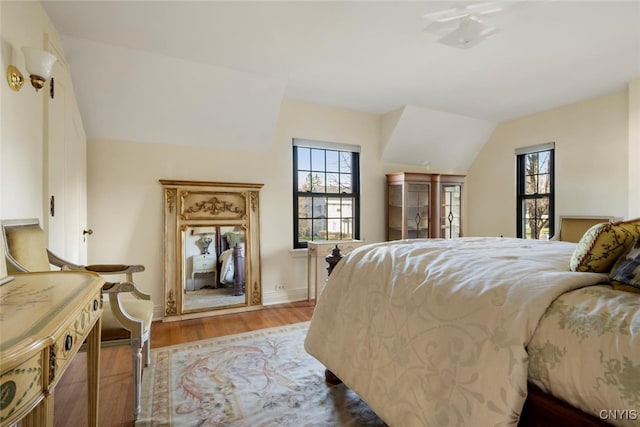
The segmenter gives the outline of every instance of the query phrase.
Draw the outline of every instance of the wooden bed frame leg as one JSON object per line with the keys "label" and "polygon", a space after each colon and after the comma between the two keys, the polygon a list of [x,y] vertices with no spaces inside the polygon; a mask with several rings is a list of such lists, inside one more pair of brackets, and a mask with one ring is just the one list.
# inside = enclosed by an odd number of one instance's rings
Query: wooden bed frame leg
{"label": "wooden bed frame leg", "polygon": [[332,385],[336,385],[342,383],[342,381],[332,372],[328,369],[325,369],[325,380],[328,384]]}
{"label": "wooden bed frame leg", "polygon": [[[343,257],[340,249],[337,244],[333,249],[331,254],[325,257],[326,262],[329,264],[327,268],[328,274],[330,276],[334,268],[337,264]],[[325,379],[326,383],[333,386],[343,382],[332,372],[328,369],[325,369]]]}

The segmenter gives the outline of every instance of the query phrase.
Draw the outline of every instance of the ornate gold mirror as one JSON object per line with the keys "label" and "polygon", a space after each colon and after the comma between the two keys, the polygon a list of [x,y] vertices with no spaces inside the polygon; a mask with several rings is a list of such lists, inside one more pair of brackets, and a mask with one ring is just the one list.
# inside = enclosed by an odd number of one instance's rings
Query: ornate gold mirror
{"label": "ornate gold mirror", "polygon": [[160,180],[164,188],[165,320],[175,320],[256,309],[261,307],[260,261],[259,242],[259,191],[261,184],[224,183]]}
{"label": "ornate gold mirror", "polygon": [[184,254],[182,271],[183,290],[182,313],[195,312],[217,308],[246,305],[245,260],[245,249],[246,233],[242,227],[234,226],[210,226],[190,225],[183,228],[181,240],[183,247],[181,252]]}

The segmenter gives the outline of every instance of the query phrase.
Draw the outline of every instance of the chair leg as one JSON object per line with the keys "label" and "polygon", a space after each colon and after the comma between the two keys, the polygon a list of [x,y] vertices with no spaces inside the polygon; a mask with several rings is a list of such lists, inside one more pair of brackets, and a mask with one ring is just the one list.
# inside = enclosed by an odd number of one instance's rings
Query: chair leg
{"label": "chair leg", "polygon": [[149,337],[146,342],[145,345],[145,367],[148,367],[150,363],[150,337]]}
{"label": "chair leg", "polygon": [[141,390],[142,360],[142,348],[138,346],[132,346],[132,359],[134,375],[134,420],[138,420],[141,410]]}

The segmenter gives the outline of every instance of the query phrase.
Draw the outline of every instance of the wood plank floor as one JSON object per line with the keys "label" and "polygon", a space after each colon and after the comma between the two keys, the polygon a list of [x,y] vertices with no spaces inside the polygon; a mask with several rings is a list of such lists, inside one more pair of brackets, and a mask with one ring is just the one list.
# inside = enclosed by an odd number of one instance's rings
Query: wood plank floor
{"label": "wood plank floor", "polygon": [[[261,329],[311,320],[314,304],[305,302],[265,307],[263,310],[168,323],[154,322],[152,326],[151,349],[155,348]],[[131,374],[131,353],[128,347],[121,347],[101,349],[101,360],[99,415],[99,427],[130,427],[134,425],[133,416],[133,392]],[[55,396],[55,427],[80,427],[87,426],[86,385],[86,355],[81,353],[76,356],[56,387]]]}

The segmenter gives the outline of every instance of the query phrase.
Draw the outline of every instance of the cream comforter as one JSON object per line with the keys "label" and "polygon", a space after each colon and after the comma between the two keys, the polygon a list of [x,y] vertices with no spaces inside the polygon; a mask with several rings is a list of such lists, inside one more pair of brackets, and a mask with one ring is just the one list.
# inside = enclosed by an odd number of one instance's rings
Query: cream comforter
{"label": "cream comforter", "polygon": [[569,272],[569,259],[576,245],[570,243],[500,238],[465,238],[454,240],[417,240],[380,243],[356,249],[337,266],[317,304],[305,343],[306,350],[331,370],[366,401],[379,416],[392,426],[516,425],[526,396],[528,356],[525,349],[547,307],[562,293],[607,280],[604,274]]}

